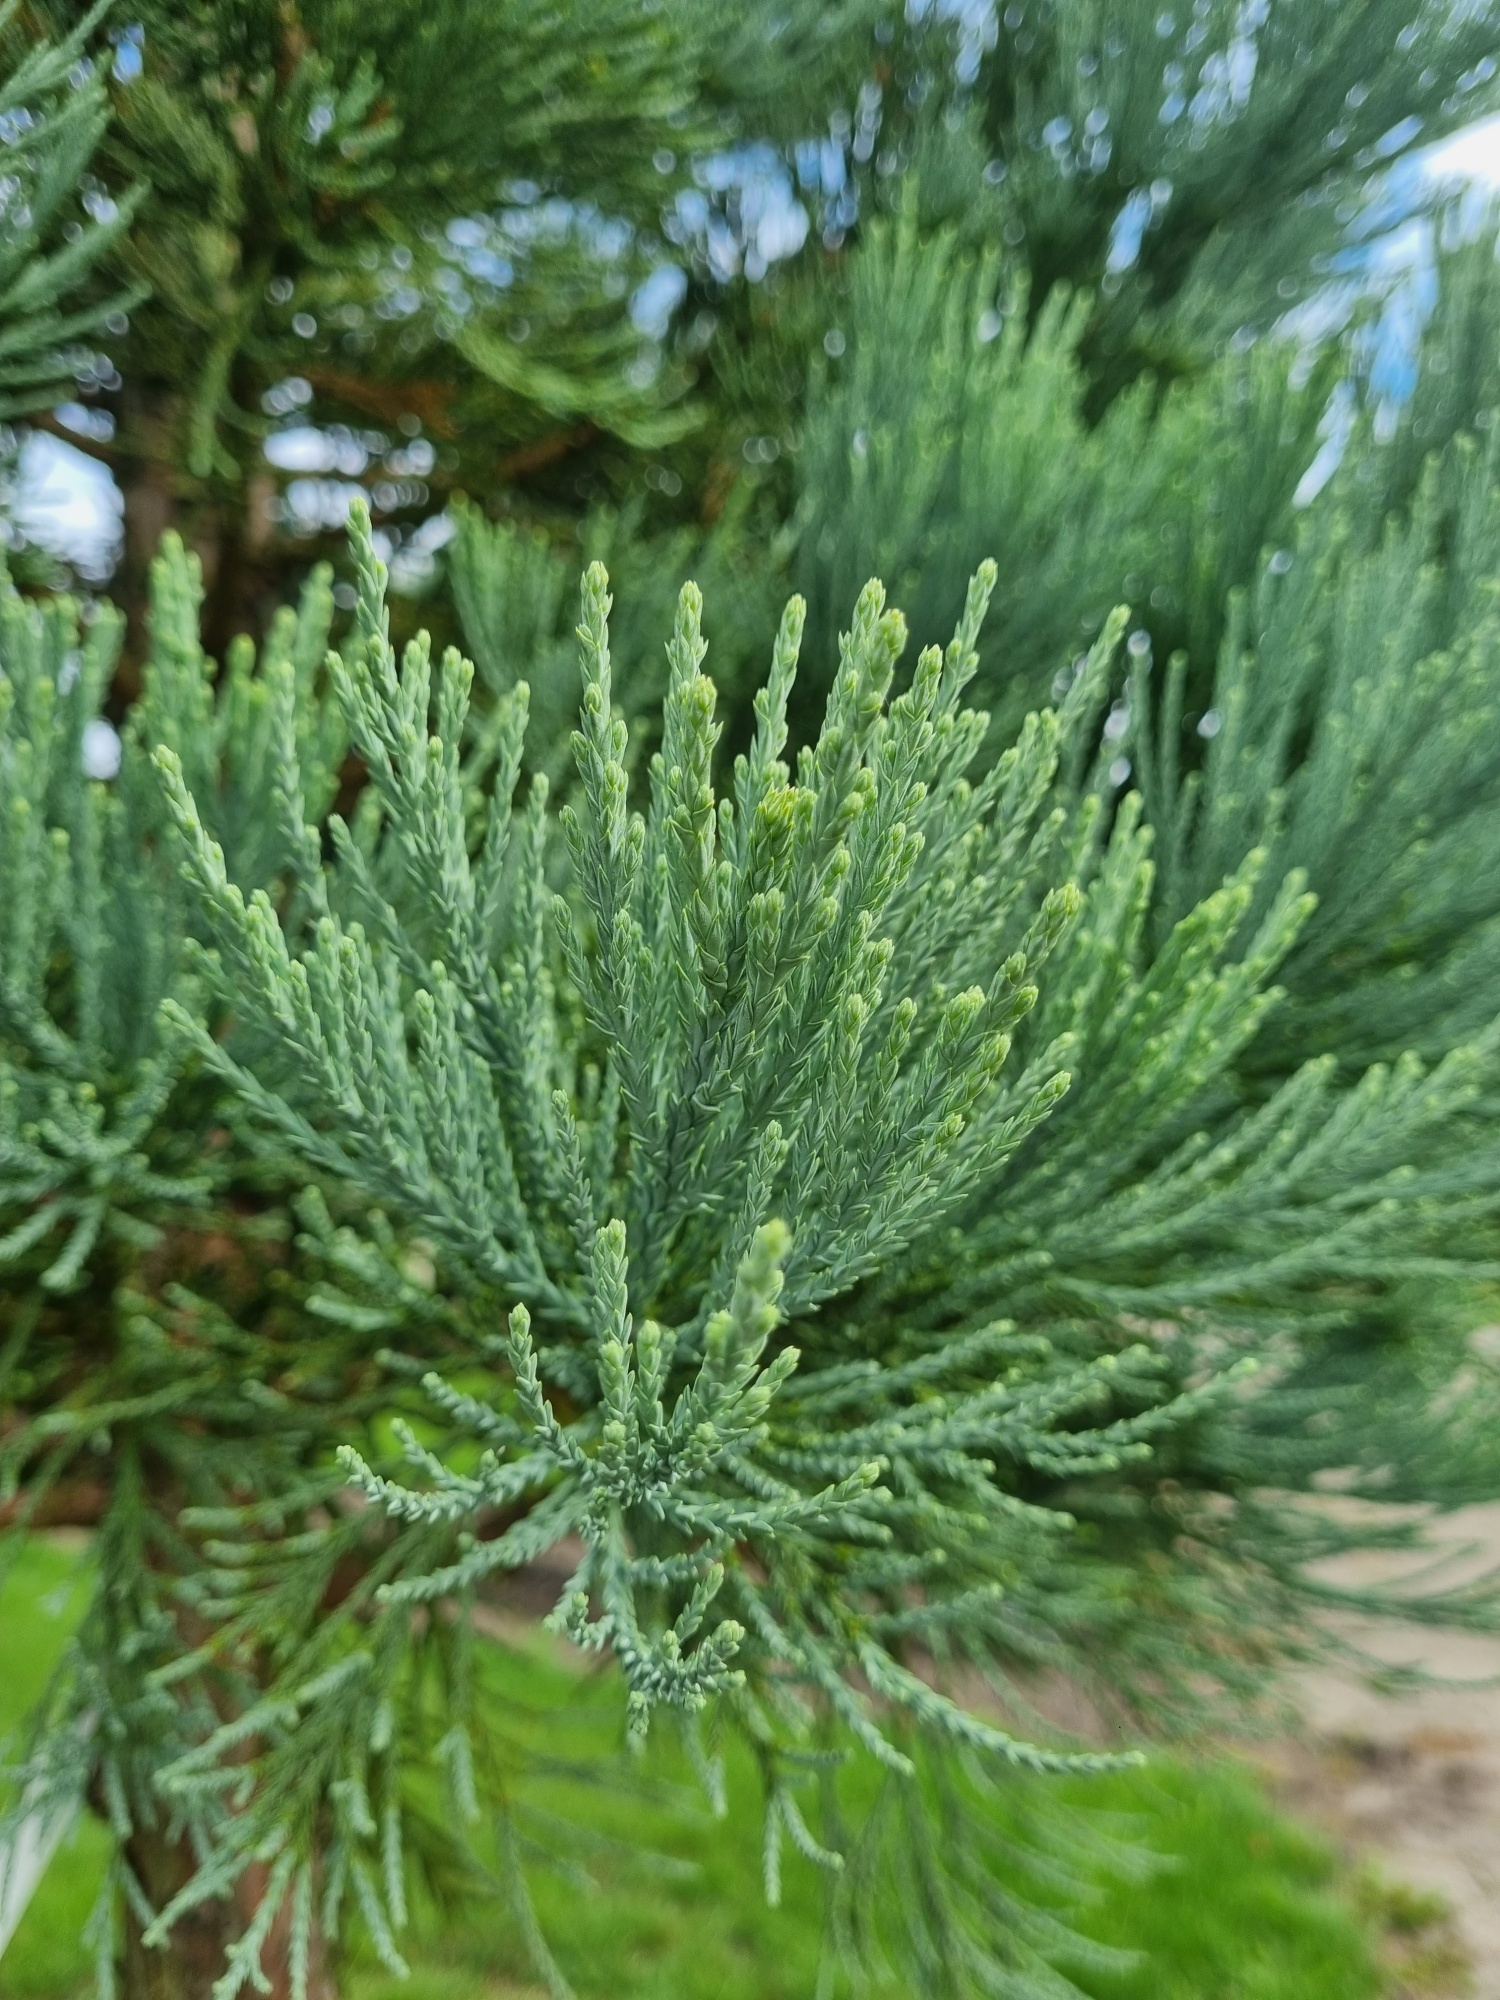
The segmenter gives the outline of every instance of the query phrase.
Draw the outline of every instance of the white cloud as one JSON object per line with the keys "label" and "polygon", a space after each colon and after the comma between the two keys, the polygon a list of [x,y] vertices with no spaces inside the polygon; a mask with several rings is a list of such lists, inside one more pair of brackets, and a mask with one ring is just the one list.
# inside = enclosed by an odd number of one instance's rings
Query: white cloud
{"label": "white cloud", "polygon": [[13,513],[16,525],[27,540],[70,563],[89,581],[105,581],[118,561],[123,537],[123,498],[107,466],[48,433],[32,432],[25,439],[20,449]]}
{"label": "white cloud", "polygon": [[1500,115],[1470,126],[1430,149],[1424,161],[1425,170],[1432,179],[1444,181],[1468,181],[1500,187]]}

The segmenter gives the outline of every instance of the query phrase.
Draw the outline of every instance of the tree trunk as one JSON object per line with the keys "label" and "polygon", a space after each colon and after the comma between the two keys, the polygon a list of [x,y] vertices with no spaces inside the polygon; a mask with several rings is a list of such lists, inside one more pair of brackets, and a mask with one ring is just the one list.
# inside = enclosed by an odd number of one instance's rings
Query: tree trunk
{"label": "tree trunk", "polygon": [[274,511],[278,487],[269,467],[252,461],[239,480],[220,474],[200,479],[184,469],[186,415],[182,393],[164,382],[128,381],[118,400],[118,475],[124,502],[124,550],[110,593],[126,614],[127,631],[118,692],[128,698],[138,693],[141,666],[148,649],[149,574],[163,534],[174,528],[202,563],[205,601],[202,624],[204,651],[221,661],[229,641],[243,630],[259,638],[285,591]]}
{"label": "tree trunk", "polygon": [[248,472],[236,504],[222,503],[214,508],[211,520],[206,510],[191,533],[184,533],[203,561],[205,586],[203,641],[205,651],[222,662],[230,642],[244,632],[259,640],[284,597],[285,582],[278,556],[273,508],[277,497],[276,480],[264,466]]}
{"label": "tree trunk", "polygon": [[[258,1866],[247,1871],[231,1901],[208,1901],[178,1921],[164,1946],[147,1947],[140,1918],[127,1902],[121,1986],[122,2000],[211,2000],[213,1986],[226,1969],[228,1949],[247,1924],[265,1885],[266,1869]],[[128,1845],[127,1858],[154,1909],[161,1909],[185,1885],[195,1867],[189,1843],[157,1831],[138,1831]],[[291,2000],[289,1961],[290,1907],[285,1902],[262,1951],[262,1967],[270,1983],[268,2000]],[[315,1917],[311,1942],[306,2000],[337,2000],[337,1985],[331,1973],[325,1943]]]}
{"label": "tree trunk", "polygon": [[111,594],[126,616],[126,635],[119,675],[119,694],[132,700],[139,692],[141,663],[145,655],[150,564],[164,531],[176,524],[182,500],[181,476],[172,469],[180,421],[180,399],[164,384],[144,379],[127,381],[116,403],[119,470],[117,475],[123,498],[123,551],[120,565],[112,582]]}

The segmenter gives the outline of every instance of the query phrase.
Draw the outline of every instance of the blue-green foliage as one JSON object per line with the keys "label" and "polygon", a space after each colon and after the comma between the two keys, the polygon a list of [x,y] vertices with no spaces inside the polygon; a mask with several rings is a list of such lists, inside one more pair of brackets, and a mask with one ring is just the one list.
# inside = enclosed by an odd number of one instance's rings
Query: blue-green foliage
{"label": "blue-green foliage", "polygon": [[[0,1169],[0,1393],[8,1416],[0,1451],[1,1560],[8,1562],[20,1531],[55,1518],[96,1520],[97,1588],[77,1640],[38,1714],[0,1842],[30,1813],[91,1786],[115,1838],[115,1859],[91,1930],[103,1992],[110,1992],[121,1896],[137,1914],[159,1895],[141,1848],[165,1828],[162,1772],[255,1695],[254,1671],[226,1654],[209,1661],[190,1638],[189,1601],[202,1586],[202,1537],[184,1528],[184,1510],[285,1493],[309,1478],[362,1407],[348,1334],[278,1310],[273,1269],[293,1228],[287,1175],[235,1142],[230,1107],[185,1071],[181,1047],[161,1039],[157,1009],[166,994],[199,1005],[184,950],[194,917],[163,843],[165,824],[148,745],[179,742],[242,879],[270,880],[287,866],[274,800],[280,732],[298,748],[310,799],[326,805],[344,749],[336,714],[316,693],[333,606],[326,572],[312,574],[299,609],[279,616],[260,652],[238,646],[219,677],[198,646],[198,565],[169,537],[154,569],[150,656],[141,697],[117,734],[103,714],[123,623],[110,608],[24,600],[5,579],[0,603]],[[217,1800],[187,1806],[184,1836],[212,1849]]]}
{"label": "blue-green foliage", "polygon": [[0,1012],[4,1134],[0,1186],[22,1218],[0,1243],[0,1259],[11,1268],[50,1245],[44,1289],[65,1292],[80,1280],[102,1230],[141,1248],[151,1240],[150,1209],[203,1202],[210,1184],[200,1148],[164,1114],[182,1065],[158,1038],[158,1004],[189,977],[181,952],[191,914],[158,842],[161,805],[146,759],[150,743],[182,744],[213,822],[247,880],[266,881],[283,863],[273,803],[276,732],[290,732],[319,803],[326,803],[341,748],[333,711],[311,699],[311,678],[319,672],[332,606],[325,573],[314,575],[300,609],[277,619],[258,665],[249,645],[236,647],[217,692],[198,642],[198,568],[174,538],[165,547],[155,570],[151,657],[144,694],[120,738],[102,713],[120,642],[121,620],[105,605],[82,627],[77,606],[65,598],[36,606],[5,582],[0,598],[4,759],[0,761],[0,865],[7,886],[0,923]]}
{"label": "blue-green foliage", "polygon": [[[929,1758],[1050,1766],[1058,1757],[1008,1725],[1038,1664],[1066,1665],[1142,1702],[1181,1711],[1213,1680],[1249,1690],[1306,1609],[1298,1565],[1346,1539],[1323,1515],[1259,1498],[1268,1476],[1296,1491],[1333,1466],[1378,1490],[1406,1446],[1429,1453],[1444,1420],[1423,1392],[1421,1343],[1391,1341],[1391,1300],[1403,1284],[1481,1269],[1500,1160],[1475,1107],[1495,1064],[1493,1035],[1347,1080],[1323,1057],[1248,1095],[1239,1066],[1279,1006],[1274,979],[1312,912],[1301,874],[1275,875],[1255,843],[1154,941],[1152,833],[1114,768],[1119,731],[1095,754],[1122,628],[1114,619],[1066,691],[985,768],[986,717],[963,706],[993,569],[980,570],[951,645],[927,650],[893,698],[905,627],[873,584],[860,596],[819,734],[788,761],[786,720],[804,613],[788,606],[749,744],[717,790],[715,705],[693,586],[680,595],[659,748],[635,810],[612,688],[605,574],[584,579],[576,778],[554,829],[543,775],[518,799],[526,687],[502,698],[492,787],[463,783],[472,668],[416,639],[399,660],[386,635],[383,574],[358,515],[355,645],[329,671],[371,785],[358,825],[327,821],[331,865],[303,876],[301,922],[234,884],[170,748],[157,755],[223,985],[262,1051],[248,1064],[171,1002],[174,1025],[282,1141],[418,1230],[479,1332],[460,1376],[426,1378],[436,1419],[476,1444],[446,1456],[409,1431],[401,1479],[350,1454],[350,1473],[396,1521],[456,1536],[445,1563],[392,1578],[390,1604],[443,1602],[575,1535],[584,1551],[557,1617],[576,1642],[618,1656],[638,1731],[658,1707],[735,1721],[761,1748],[768,1784],[768,1879],[782,1834],[837,1871],[837,1827],[808,1827],[796,1773],[842,1742],[883,1762],[919,1805]],[[935,1860],[953,1828],[916,1810],[936,1886],[909,1944],[999,1986],[1043,1958]],[[314,1706],[266,1765],[311,1805],[326,1719]],[[1350,1404],[1347,1361],[1385,1397]],[[972,1675],[962,1702],[921,1661]],[[283,738],[278,797],[301,784]],[[1485,1615],[1460,1594],[1431,1609]]]}
{"label": "blue-green foliage", "polygon": [[[28,37],[0,83],[0,128],[4,133],[7,185],[0,225],[0,419],[44,407],[66,394],[85,343],[112,316],[140,300],[138,288],[120,289],[105,298],[89,282],[95,269],[133,219],[144,190],[137,186],[78,220],[80,186],[109,119],[106,92],[87,51],[106,8],[101,3],[57,43]],[[0,11],[0,49],[14,39],[18,0],[9,0]]]}

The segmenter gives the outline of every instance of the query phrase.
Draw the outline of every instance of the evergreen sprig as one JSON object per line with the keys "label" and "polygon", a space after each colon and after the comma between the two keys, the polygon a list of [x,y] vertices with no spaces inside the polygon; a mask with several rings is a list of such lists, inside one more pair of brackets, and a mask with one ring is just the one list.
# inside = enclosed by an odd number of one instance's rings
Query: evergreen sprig
{"label": "evergreen sprig", "polygon": [[[357,830],[332,817],[325,890],[299,918],[236,886],[170,747],[156,755],[221,980],[262,1052],[248,1062],[169,1001],[172,1026],[287,1145],[409,1219],[460,1296],[513,1299],[508,1340],[476,1349],[488,1392],[427,1379],[436,1410],[483,1447],[456,1460],[408,1435],[401,1477],[344,1454],[356,1485],[411,1532],[508,1523],[389,1577],[384,1603],[442,1605],[576,1534],[585,1551],[556,1616],[573,1640],[619,1660],[636,1734],[656,1709],[725,1708],[767,1760],[768,1839],[842,1855],[834,1820],[802,1843],[784,1777],[812,1741],[846,1741],[880,1762],[920,1817],[929,1754],[1042,1770],[1090,1764],[1005,1725],[1040,1662],[1086,1667],[1107,1629],[1114,1691],[1161,1710],[1194,1706],[1211,1680],[1245,1692],[1306,1623],[1301,1565],[1349,1532],[1296,1505],[1278,1529],[1258,1495],[1257,1441],[1287,1426],[1277,1465],[1297,1489],[1331,1466],[1380,1486],[1404,1420],[1413,1436],[1443,1422],[1427,1399],[1358,1429],[1339,1366],[1394,1382],[1413,1364],[1383,1331],[1402,1285],[1486,1274],[1500,1163],[1479,1111],[1496,1061],[1495,1033],[1350,1080],[1319,1058],[1255,1101],[1238,1069],[1282,1001],[1272,981],[1310,921],[1301,875],[1274,880],[1257,845],[1153,944],[1151,832],[1111,771],[1120,733],[1099,734],[1123,623],[1114,619],[1065,692],[984,769],[987,718],[963,705],[994,570],[980,570],[951,645],[927,649],[893,697],[904,626],[873,584],[858,601],[820,729],[790,763],[787,717],[804,615],[789,606],[748,747],[717,790],[715,708],[694,587],[680,593],[660,741],[637,809],[613,696],[606,576],[583,579],[576,778],[549,841],[543,781],[518,805],[510,778],[476,802],[458,780],[471,675],[452,653],[434,677],[425,640],[393,652],[367,519],[356,512],[357,646],[330,673],[380,803]],[[1019,1962],[956,1888],[935,1914],[1003,1991]],[[928,1662],[977,1668],[985,1698],[958,1702]],[[1490,1620],[1484,1592],[1445,1594],[1442,1615]]]}

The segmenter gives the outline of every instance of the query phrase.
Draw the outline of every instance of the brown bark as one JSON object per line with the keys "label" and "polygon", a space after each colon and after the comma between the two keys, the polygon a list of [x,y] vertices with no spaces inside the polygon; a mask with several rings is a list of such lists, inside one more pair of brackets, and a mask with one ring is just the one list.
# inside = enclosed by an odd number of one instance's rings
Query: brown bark
{"label": "brown bark", "polygon": [[[122,1989],[125,2000],[210,2000],[212,1985],[224,1969],[227,1944],[232,1941],[229,1910],[223,1903],[208,1902],[179,1920],[164,1947],[149,1947],[144,1943],[142,1919],[126,1904]],[[182,1889],[192,1872],[192,1854],[183,1841],[172,1841],[160,1832],[138,1831],[129,1844],[126,1856],[152,1907],[159,1909]]]}
{"label": "brown bark", "polygon": [[[232,1900],[207,1902],[178,1920],[164,1946],[146,1946],[140,1920],[127,1904],[121,1986],[122,2000],[211,2000],[212,1988],[225,1969],[228,1949],[246,1926],[265,1887],[266,1870],[259,1866],[246,1871]],[[138,1832],[128,1845],[128,1858],[153,1907],[160,1909],[183,1887],[195,1869],[189,1844],[159,1831]],[[290,1900],[281,1909],[261,1954],[262,1967],[271,1984],[267,2000],[290,2000]],[[337,2000],[337,1989],[320,1929],[314,1920],[307,1988],[309,2000]]]}
{"label": "brown bark", "polygon": [[165,530],[177,525],[182,503],[182,476],[173,470],[180,419],[180,399],[163,384],[143,380],[127,382],[118,403],[118,477],[124,504],[124,547],[121,567],[111,591],[126,616],[126,636],[119,677],[118,695],[128,700],[139,694],[141,665],[146,653],[150,566]]}
{"label": "brown bark", "polygon": [[277,488],[270,468],[254,462],[238,480],[219,474],[201,479],[184,470],[186,408],[181,392],[162,382],[130,381],[120,397],[118,441],[112,457],[124,498],[124,555],[112,592],[126,613],[127,631],[119,693],[127,698],[138,692],[140,669],[148,649],[149,573],[163,533],[174,528],[202,564],[204,595],[202,634],[205,652],[221,661],[229,641],[242,632],[260,633],[283,598],[283,579],[278,566],[273,506]]}
{"label": "brown bark", "polygon": [[387,424],[395,424],[404,413],[416,414],[429,435],[452,440],[460,434],[450,409],[454,396],[453,384],[423,380],[386,381],[316,364],[307,367],[306,378],[322,397],[345,404]]}
{"label": "brown bark", "polygon": [[496,465],[496,479],[499,484],[521,479],[533,472],[545,469],[575,452],[585,449],[599,437],[599,430],[594,424],[585,421],[567,429],[552,432],[503,456]]}
{"label": "brown bark", "polygon": [[257,636],[266,629],[284,596],[284,578],[277,558],[275,521],[271,511],[277,495],[275,476],[266,468],[258,468],[247,474],[237,503],[202,509],[192,531],[185,536],[200,555],[204,570],[203,646],[208,655],[222,661],[231,641],[244,632]]}
{"label": "brown bark", "polygon": [[34,1506],[30,1506],[25,1489],[0,1505],[0,1531],[24,1520],[26,1528],[38,1530],[63,1527],[92,1528],[97,1526],[108,1507],[109,1491],[102,1482],[85,1479],[57,1481]]}

